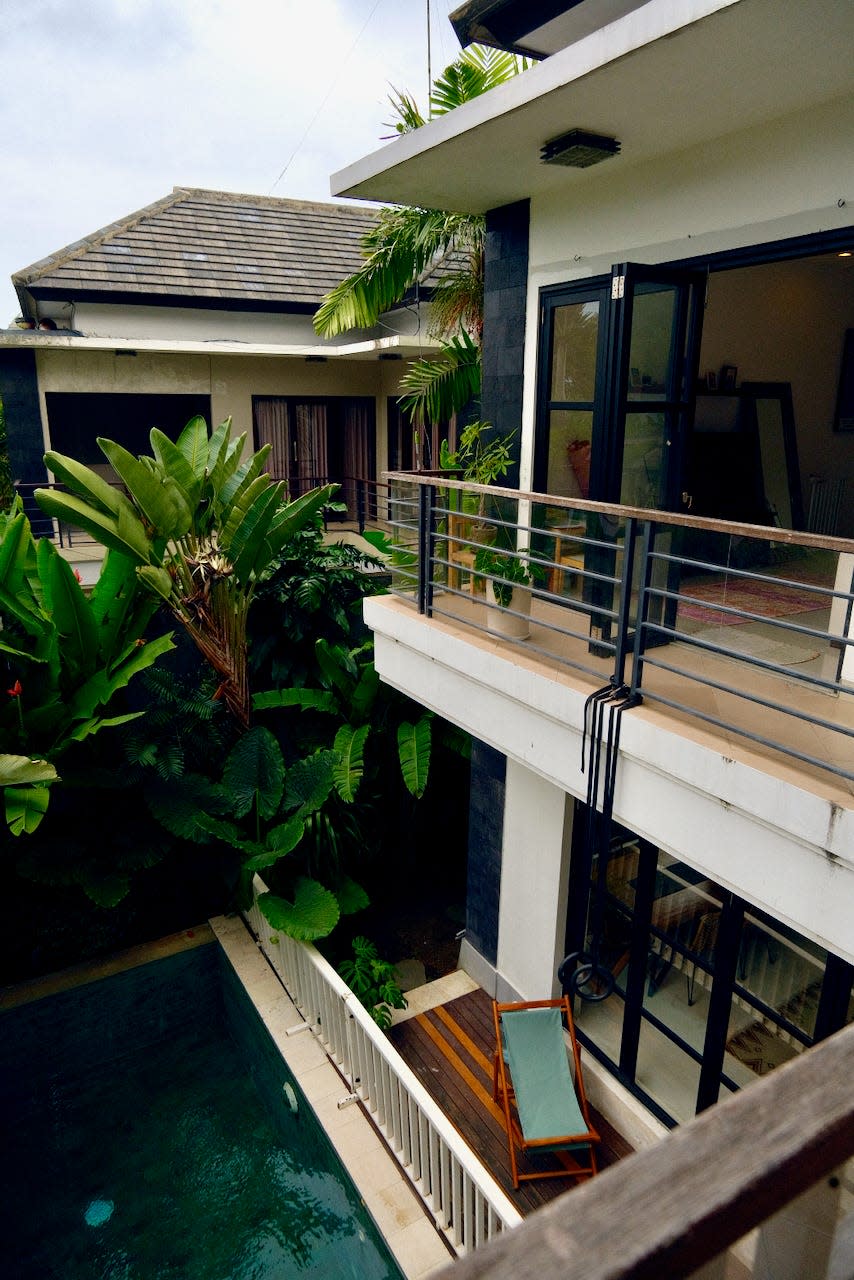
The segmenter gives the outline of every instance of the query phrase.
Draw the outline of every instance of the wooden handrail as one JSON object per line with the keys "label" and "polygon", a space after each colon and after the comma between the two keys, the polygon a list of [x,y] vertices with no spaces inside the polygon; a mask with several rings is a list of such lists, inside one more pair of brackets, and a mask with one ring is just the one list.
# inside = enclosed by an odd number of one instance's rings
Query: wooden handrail
{"label": "wooden handrail", "polygon": [[854,1152],[854,1027],[850,1026],[674,1131],[654,1147],[632,1155],[598,1177],[552,1201],[515,1230],[435,1277],[453,1280],[637,1280],[676,1280],[690,1275],[844,1163]]}
{"label": "wooden handrail", "polygon": [[521,502],[560,508],[576,512],[598,513],[617,519],[633,518],[643,521],[653,521],[660,525],[678,526],[770,542],[791,544],[818,549],[826,549],[841,553],[854,553],[854,540],[773,526],[766,526],[734,522],[708,517],[601,502],[579,497],[570,498],[491,485],[485,486],[458,479],[452,473],[436,471],[404,472],[383,471],[382,478],[384,482],[401,481],[419,486],[428,485],[503,498],[510,498]]}

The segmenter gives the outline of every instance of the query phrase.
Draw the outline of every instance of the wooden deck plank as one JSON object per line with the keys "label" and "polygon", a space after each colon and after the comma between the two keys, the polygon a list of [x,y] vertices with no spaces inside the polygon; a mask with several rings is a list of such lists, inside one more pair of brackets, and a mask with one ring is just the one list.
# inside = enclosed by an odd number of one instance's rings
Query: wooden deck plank
{"label": "wooden deck plank", "polygon": [[[494,1048],[494,1027],[491,999],[479,989],[398,1024],[389,1032],[393,1043],[472,1149],[475,1151],[523,1215],[529,1213],[573,1186],[571,1177],[522,1183],[518,1191],[513,1190],[503,1112],[492,1097],[492,1063]],[[595,1110],[591,1118],[603,1140],[597,1149],[601,1168],[628,1154],[631,1148]]]}

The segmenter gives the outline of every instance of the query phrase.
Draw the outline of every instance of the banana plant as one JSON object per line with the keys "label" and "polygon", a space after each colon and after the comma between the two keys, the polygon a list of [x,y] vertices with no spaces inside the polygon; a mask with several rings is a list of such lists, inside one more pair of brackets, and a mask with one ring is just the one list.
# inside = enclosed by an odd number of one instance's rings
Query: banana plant
{"label": "banana plant", "polygon": [[262,470],[270,445],[243,460],[245,434],[232,439],[230,417],[209,434],[204,418],[194,417],[174,442],[156,428],[150,432],[152,455],[135,457],[115,441],[99,438],[98,445],[124,485],[124,493],[78,461],[52,451],[45,455],[46,465],[70,491],[36,489],[36,499],[47,514],[85,530],[104,545],[134,562],[138,579],[155,599],[162,600],[221,679],[218,694],[241,726],[247,727],[250,713],[246,655],[246,617],[257,585],[285,544],[328,503],[337,486],[322,486],[288,503],[283,482],[275,482]]}
{"label": "banana plant", "polygon": [[107,727],[123,724],[143,713],[107,714],[114,697],[138,674],[174,645],[170,635],[146,642],[142,638],[155,606],[138,591],[133,562],[119,553],[108,554],[91,597],[85,592],[71,567],[48,539],[35,539],[19,498],[8,512],[0,513],[0,653],[10,686],[0,696],[0,740],[10,762],[14,755],[26,760],[10,777],[2,776],[7,822],[14,835],[35,830],[48,807],[48,786],[57,778],[53,763],[73,742],[80,742]]}
{"label": "banana plant", "polygon": [[321,749],[287,767],[278,740],[268,729],[255,725],[240,737],[227,758],[221,780],[215,784],[198,775],[190,775],[149,791],[148,802],[156,818],[175,835],[202,843],[214,842],[232,851],[239,904],[251,902],[251,884],[256,873],[270,874],[275,869],[277,893],[268,891],[259,897],[259,906],[273,927],[301,940],[312,940],[329,935],[341,916],[369,905],[365,891],[346,875],[337,875],[333,883],[326,884],[306,873],[306,859],[299,854],[307,823],[322,807],[341,780],[337,751]]}

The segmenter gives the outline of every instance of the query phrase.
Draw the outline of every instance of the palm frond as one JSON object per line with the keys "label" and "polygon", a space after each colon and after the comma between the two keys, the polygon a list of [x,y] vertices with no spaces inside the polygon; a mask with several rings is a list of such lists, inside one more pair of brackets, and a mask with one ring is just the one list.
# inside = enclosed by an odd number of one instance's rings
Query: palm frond
{"label": "palm frond", "polygon": [[475,342],[465,332],[443,345],[440,357],[434,360],[415,360],[400,381],[400,388],[403,394],[398,401],[402,409],[413,421],[445,422],[473,399],[479,397],[481,386],[480,350]]}
{"label": "palm frond", "polygon": [[413,207],[383,208],[378,223],[363,238],[364,264],[327,294],[314,317],[314,329],[322,336],[331,337],[353,328],[371,328],[382,314],[398,304],[408,291],[449,252],[477,253],[483,237],[482,220],[471,215]]}
{"label": "palm frond", "polygon": [[441,74],[433,83],[430,98],[430,116],[443,115],[505,82],[527,69],[532,64],[529,60],[507,52],[476,44],[468,47]]}

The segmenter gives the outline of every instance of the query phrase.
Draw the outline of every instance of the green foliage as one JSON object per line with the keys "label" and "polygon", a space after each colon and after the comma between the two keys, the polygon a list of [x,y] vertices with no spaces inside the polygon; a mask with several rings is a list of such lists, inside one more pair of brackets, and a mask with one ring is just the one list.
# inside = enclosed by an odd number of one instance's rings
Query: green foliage
{"label": "green foliage", "polygon": [[[474,44],[464,50],[434,81],[431,87],[429,105],[429,118],[441,116],[510,79],[531,65],[530,60],[486,46]],[[390,96],[394,119],[386,124],[397,134],[408,133],[428,123],[412,95],[394,90]]]}
{"label": "green foliage", "polygon": [[[287,767],[278,740],[266,727],[254,726],[240,736],[227,757],[220,782],[212,783],[197,775],[189,775],[152,795],[152,811],[173,833],[204,843],[214,842],[232,850],[232,874],[242,903],[249,901],[253,874],[278,868],[277,887],[286,886],[281,893],[265,894],[260,900],[262,909],[275,927],[305,941],[327,935],[336,924],[341,913],[367,901],[365,893],[344,875],[327,885],[306,874],[307,858],[299,852],[309,823],[326,802],[335,784],[340,762],[339,752],[319,750]],[[339,882],[343,901],[337,898]]]}
{"label": "green foliage", "polygon": [[391,1009],[405,1009],[408,1004],[399,985],[394,966],[380,958],[375,944],[364,937],[358,935],[352,942],[353,958],[342,961],[337,969],[340,975],[368,1011],[381,1030],[386,1031],[391,1024]]}
{"label": "green foliage", "polygon": [[[91,598],[83,589],[70,566],[48,539],[35,539],[19,498],[8,511],[0,514],[0,621],[7,688],[0,712],[0,745],[9,753],[52,764],[72,747],[106,728],[124,724],[142,714],[138,711],[114,713],[117,696],[174,644],[168,634],[146,642],[142,637],[153,610],[138,593],[133,566],[128,559],[113,552],[107,556]],[[14,834],[34,832],[48,807],[48,785],[56,780],[55,768],[41,777],[18,777],[5,791],[7,824]]]}
{"label": "green foliage", "polygon": [[437,264],[454,255],[481,258],[486,224],[480,216],[407,206],[382,208],[377,224],[363,237],[362,246],[364,261],[358,269],[326,295],[314,317],[314,328],[321,336],[332,337],[354,328],[372,328],[381,315],[398,305],[410,288],[437,270]]}
{"label": "green foliage", "polygon": [[491,484],[506,474],[513,462],[511,447],[515,435],[495,437],[487,443],[484,439],[485,433],[491,430],[491,423],[477,421],[467,425],[461,433],[457,449],[451,452],[446,441],[442,441],[440,463],[443,469],[460,469],[463,478],[473,483],[486,485]]}
{"label": "green foliage", "polygon": [[240,725],[248,725],[249,707],[246,656],[246,618],[258,583],[286,544],[307,524],[311,524],[331,497],[334,486],[318,489],[287,503],[283,485],[262,472],[269,445],[242,461],[245,435],[232,440],[230,418],[209,435],[203,418],[192,418],[174,443],[155,427],[150,436],[153,456],[135,457],[113,440],[99,439],[99,446],[123,482],[128,496],[73,459],[51,452],[45,462],[71,492],[39,488],[35,496],[46,513],[86,530],[107,547],[127,557],[150,596],[164,602],[221,679],[220,695]]}
{"label": "green foliage", "polygon": [[497,603],[506,608],[510,608],[514,586],[531,586],[543,573],[538,566],[532,564],[524,558],[529,554],[526,548],[516,553],[500,550],[493,546],[480,546],[475,555],[474,567],[476,572],[490,576]]}
{"label": "green foliage", "polygon": [[[354,328],[371,328],[377,324],[381,315],[401,303],[409,290],[428,283],[431,295],[430,332],[443,343],[437,359],[414,361],[403,380],[401,405],[415,424],[446,421],[480,394],[480,350],[483,322],[483,260],[486,224],[482,216],[415,207],[383,208],[377,225],[363,238],[363,264],[326,295],[314,318],[316,331],[327,338]],[[431,88],[429,117],[442,115],[496,87],[527,68],[528,60],[473,44],[442,72]],[[390,100],[395,118],[389,125],[399,135],[421,127],[427,120],[412,95],[394,89]]]}
{"label": "green foliage", "polygon": [[461,411],[470,401],[479,397],[481,389],[481,357],[479,345],[464,330],[443,344],[438,358],[413,360],[400,381],[401,396],[399,402],[403,411],[415,422],[446,422],[455,414]]}

